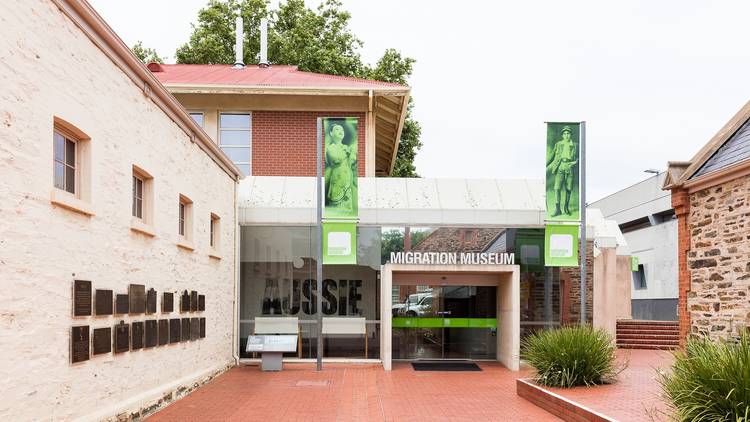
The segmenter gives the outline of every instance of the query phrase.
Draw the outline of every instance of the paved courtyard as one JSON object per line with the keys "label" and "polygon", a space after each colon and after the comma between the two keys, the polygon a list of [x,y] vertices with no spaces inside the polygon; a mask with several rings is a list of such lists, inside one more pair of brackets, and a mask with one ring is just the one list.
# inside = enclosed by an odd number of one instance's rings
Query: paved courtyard
{"label": "paved courtyard", "polygon": [[[516,395],[515,379],[529,375],[528,371],[512,372],[497,363],[480,363],[482,372],[415,372],[408,363],[396,363],[392,372],[386,372],[378,365],[326,364],[323,372],[316,372],[313,364],[285,364],[283,372],[261,372],[258,366],[244,366],[233,368],[208,384],[150,417],[148,422],[169,421],[242,421],[253,420],[276,421],[449,421],[559,421],[555,417]],[[629,361],[629,368],[620,375],[619,382],[614,385],[553,391],[620,421],[664,420],[665,405],[658,398],[659,387],[655,380],[656,368],[667,368],[672,360],[669,352],[638,350],[618,350],[618,357]]]}

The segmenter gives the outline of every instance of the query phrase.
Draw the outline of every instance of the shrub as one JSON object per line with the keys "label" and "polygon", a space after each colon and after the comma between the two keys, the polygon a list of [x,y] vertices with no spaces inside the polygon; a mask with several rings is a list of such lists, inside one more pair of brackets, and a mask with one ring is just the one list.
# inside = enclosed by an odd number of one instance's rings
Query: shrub
{"label": "shrub", "polygon": [[534,379],[538,384],[554,387],[575,387],[573,386],[604,384],[614,382],[618,373],[625,367],[619,368],[615,363],[615,353],[616,347],[611,336],[602,329],[595,329],[589,326],[572,326],[551,330],[543,330],[534,333],[522,341],[522,358],[528,362],[536,371]]}
{"label": "shrub", "polygon": [[676,352],[671,373],[661,373],[659,380],[666,397],[671,403],[677,419],[683,421],[720,421],[745,422],[750,421],[750,338],[744,333],[737,342],[714,342],[706,338],[694,338],[688,340],[685,350]]}

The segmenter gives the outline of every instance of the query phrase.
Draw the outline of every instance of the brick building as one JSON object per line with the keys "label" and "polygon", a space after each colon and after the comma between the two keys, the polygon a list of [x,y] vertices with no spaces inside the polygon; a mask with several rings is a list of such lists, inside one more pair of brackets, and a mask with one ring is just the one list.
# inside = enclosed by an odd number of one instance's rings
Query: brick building
{"label": "brick building", "polygon": [[672,203],[678,219],[678,239],[679,289],[678,309],[681,339],[682,343],[690,335],[705,335],[713,339],[736,337],[749,326],[750,318],[750,236],[747,231],[750,213],[750,102],[734,116],[719,131],[689,162],[670,162],[663,188],[671,191]]}

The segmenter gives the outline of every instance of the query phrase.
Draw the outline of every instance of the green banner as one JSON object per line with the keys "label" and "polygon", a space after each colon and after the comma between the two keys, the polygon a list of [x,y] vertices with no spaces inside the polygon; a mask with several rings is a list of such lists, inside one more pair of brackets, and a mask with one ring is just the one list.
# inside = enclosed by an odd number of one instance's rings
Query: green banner
{"label": "green banner", "polygon": [[357,261],[357,227],[356,222],[338,221],[334,222],[328,221],[323,221],[323,264],[330,265],[356,265]]}
{"label": "green banner", "polygon": [[578,267],[579,225],[548,224],[545,229],[545,265],[549,267]]}
{"label": "green banner", "polygon": [[639,270],[639,258],[636,256],[631,256],[631,271],[634,272],[638,272]]}
{"label": "green banner", "polygon": [[325,196],[323,218],[338,219],[357,219],[358,215],[358,119],[350,117],[344,118],[323,118],[325,163],[324,182]]}
{"label": "green banner", "polygon": [[547,123],[546,163],[546,220],[551,221],[580,221],[579,159],[580,123]]}
{"label": "green banner", "polygon": [[540,229],[517,229],[515,239],[515,245],[516,263],[521,264],[521,272],[539,272],[543,271],[544,265],[544,232]]}

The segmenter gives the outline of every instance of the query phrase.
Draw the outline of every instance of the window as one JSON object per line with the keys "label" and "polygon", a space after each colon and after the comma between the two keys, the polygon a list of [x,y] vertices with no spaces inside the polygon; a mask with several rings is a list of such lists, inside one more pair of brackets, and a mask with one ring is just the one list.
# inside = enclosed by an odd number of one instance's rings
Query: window
{"label": "window", "polygon": [[76,142],[67,137],[57,130],[54,133],[54,186],[59,189],[64,190],[74,195],[77,193],[76,184]]}
{"label": "window", "polygon": [[647,289],[647,283],[645,273],[645,268],[644,264],[638,264],[638,271],[634,271],[632,276],[633,276],[634,289],[638,290],[642,290]]}
{"label": "window", "polygon": [[179,203],[178,231],[180,238],[178,245],[186,247],[188,249],[192,250],[193,248],[191,243],[193,230],[192,217],[192,209],[193,203],[190,199],[183,195],[180,195]]}
{"label": "window", "polygon": [[204,127],[204,116],[203,112],[189,112],[190,115],[195,121],[199,126]]}
{"label": "window", "polygon": [[132,215],[137,218],[143,219],[143,205],[144,183],[143,179],[139,175],[135,174],[132,177],[133,181],[132,204]]}
{"label": "window", "polygon": [[53,171],[51,197],[51,203],[69,210],[90,216],[94,214],[90,202],[90,155],[90,138],[78,128],[66,121],[54,116],[52,135],[52,159]]}
{"label": "window", "polygon": [[216,214],[210,213],[210,237],[209,242],[211,249],[217,251],[219,248],[220,236],[219,238],[220,232],[220,218]]}
{"label": "window", "polygon": [[251,167],[251,139],[252,135],[251,126],[251,115],[248,113],[220,113],[219,126],[219,144],[222,150],[245,175],[250,175]]}
{"label": "window", "polygon": [[179,205],[179,235],[184,237],[185,233],[186,213],[186,209],[187,205],[183,202],[181,201]]}

